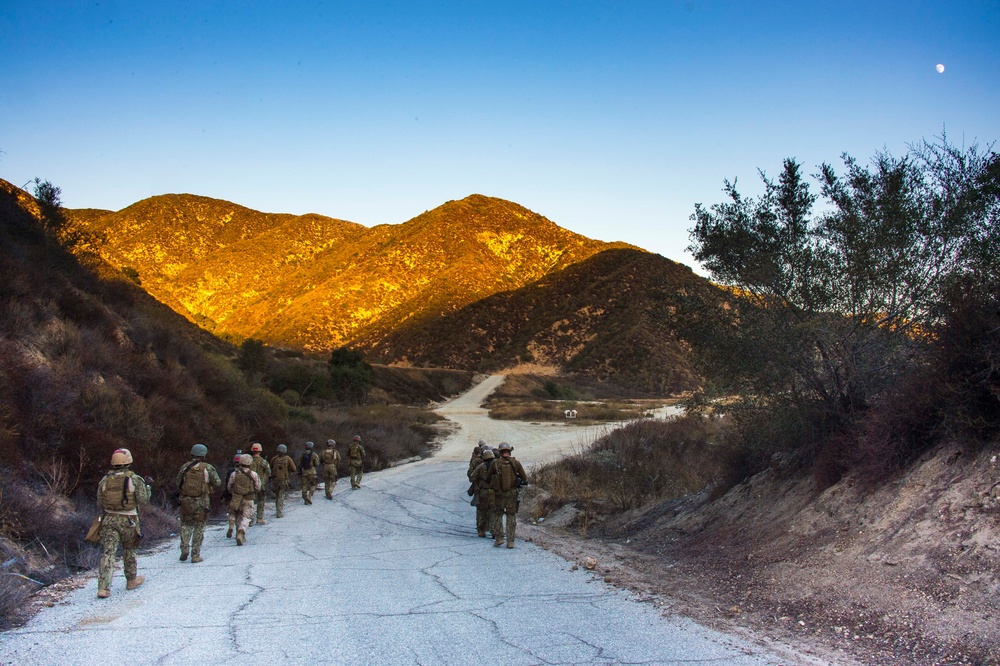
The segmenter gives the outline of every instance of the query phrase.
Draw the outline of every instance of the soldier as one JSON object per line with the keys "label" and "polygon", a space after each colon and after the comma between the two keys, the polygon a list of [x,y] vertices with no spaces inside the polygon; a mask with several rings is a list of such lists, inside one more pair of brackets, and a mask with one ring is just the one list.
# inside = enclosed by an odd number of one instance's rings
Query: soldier
{"label": "soldier", "polygon": [[352,489],[360,488],[363,471],[363,460],[366,454],[364,447],[362,446],[360,436],[355,435],[349,449],[349,464]]}
{"label": "soldier", "polygon": [[99,535],[103,550],[99,568],[97,597],[109,598],[115,560],[119,544],[122,548],[122,556],[127,590],[135,589],[144,582],[144,576],[137,575],[136,549],[141,536],[137,507],[148,503],[152,491],[144,480],[128,468],[134,460],[128,449],[118,449],[112,453],[111,462],[112,469],[99,482],[97,494],[98,505],[102,511]]}
{"label": "soldier", "polygon": [[[242,451],[238,450],[228,465],[225,479],[223,483],[223,490],[221,498],[225,506],[231,501],[232,495],[229,489],[230,481],[237,468],[238,468],[240,459],[242,455]],[[234,516],[230,513],[228,519],[228,532],[227,536],[231,538],[235,523]]]}
{"label": "soldier", "polygon": [[278,454],[270,461],[271,476],[276,502],[276,517],[280,518],[283,517],[283,513],[285,494],[289,486],[290,478],[292,473],[296,472],[296,467],[291,457],[287,455],[287,446],[281,443],[277,448]]}
{"label": "soldier", "polygon": [[476,516],[476,525],[478,537],[485,537],[487,528],[491,530],[494,540],[499,536],[499,532],[495,531],[494,518],[495,493],[487,482],[489,469],[494,459],[494,453],[487,447],[482,455],[482,461],[470,475],[470,479],[474,490],[473,502],[477,509]]}
{"label": "soldier", "polygon": [[253,443],[251,446],[252,464],[252,469],[257,473],[262,485],[256,499],[256,506],[257,514],[256,523],[261,525],[265,524],[264,515],[264,502],[266,494],[266,488],[265,484],[271,475],[271,467],[265,458],[261,455],[262,447],[260,443]]}
{"label": "soldier", "polygon": [[528,484],[528,478],[520,462],[511,456],[513,447],[508,443],[504,442],[499,445],[500,457],[489,467],[488,482],[493,491],[495,499],[493,525],[494,547],[503,546],[502,516],[506,516],[506,548],[514,548],[516,525],[516,516],[518,508],[518,487]]}
{"label": "soldier", "polygon": [[313,451],[314,443],[308,440],[305,444],[306,450],[304,451],[300,460],[299,472],[301,481],[301,490],[304,503],[308,505],[312,504],[312,497],[318,485],[317,474],[317,467],[320,463],[319,456]]}
{"label": "soldier", "polygon": [[241,547],[246,541],[246,530],[254,516],[254,498],[261,488],[261,480],[252,468],[252,456],[248,454],[241,454],[239,465],[229,480],[228,487],[232,497],[229,503],[230,527],[226,538],[232,537],[233,530],[232,525],[236,524],[236,544]]}
{"label": "soldier", "polygon": [[338,473],[337,468],[341,458],[339,452],[335,449],[336,443],[333,439],[329,439],[321,457],[323,468],[323,478],[324,482],[326,499],[333,500],[333,493],[338,477]]}
{"label": "soldier", "polygon": [[180,532],[181,546],[180,561],[186,561],[190,552],[192,564],[204,561],[200,553],[204,535],[204,529],[210,509],[210,494],[213,487],[218,488],[222,482],[214,466],[204,461],[209,451],[204,444],[195,444],[191,450],[192,460],[181,468],[176,478],[176,483],[180,496],[180,506],[181,528]]}
{"label": "soldier", "polygon": [[482,452],[489,449],[484,440],[480,440],[478,445],[474,447],[467,473],[467,476],[471,482],[471,479],[473,472],[483,460]]}

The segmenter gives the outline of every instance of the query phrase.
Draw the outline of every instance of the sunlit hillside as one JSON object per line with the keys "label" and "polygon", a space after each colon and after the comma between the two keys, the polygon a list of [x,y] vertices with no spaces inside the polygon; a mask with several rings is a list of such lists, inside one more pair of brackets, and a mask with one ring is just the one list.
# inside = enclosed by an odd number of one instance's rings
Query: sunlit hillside
{"label": "sunlit hillside", "polygon": [[609,248],[625,246],[594,241],[561,228],[545,218],[511,202],[477,195],[446,203],[403,224],[368,227],[316,215],[294,216],[261,213],[224,201],[189,195],[166,195],[150,198],[117,212],[69,211],[71,222],[92,235],[92,248],[111,264],[138,273],[138,279],[150,293],[199,324],[219,334],[231,334],[314,351],[333,349],[360,337],[377,338],[407,320],[451,311],[497,292],[515,289]]}

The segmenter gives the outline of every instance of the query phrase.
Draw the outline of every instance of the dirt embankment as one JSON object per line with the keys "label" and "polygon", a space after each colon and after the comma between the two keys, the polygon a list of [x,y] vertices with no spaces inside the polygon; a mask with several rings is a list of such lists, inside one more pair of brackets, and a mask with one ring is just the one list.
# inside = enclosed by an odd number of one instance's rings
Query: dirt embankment
{"label": "dirt embankment", "polygon": [[[991,452],[969,457],[954,447],[943,447],[919,460],[904,476],[870,491],[848,478],[825,490],[817,490],[813,481],[785,471],[780,462],[711,503],[705,495],[692,496],[613,518],[590,528],[590,539],[582,539],[578,522],[563,529],[528,528],[526,536],[581,563],[592,555],[609,581],[644,592],[664,595],[669,609],[734,632],[744,628],[781,643],[812,651],[823,662],[879,664],[1000,664],[1000,484],[1000,464]],[[530,501],[521,506],[526,518],[533,508]]]}

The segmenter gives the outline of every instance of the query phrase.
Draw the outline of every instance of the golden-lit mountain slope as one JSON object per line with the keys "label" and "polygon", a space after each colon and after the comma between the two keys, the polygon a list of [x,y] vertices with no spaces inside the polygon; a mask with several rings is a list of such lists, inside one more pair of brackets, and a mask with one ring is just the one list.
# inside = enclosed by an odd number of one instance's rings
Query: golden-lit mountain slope
{"label": "golden-lit mountain slope", "polygon": [[448,312],[500,291],[515,289],[607,249],[626,246],[595,241],[563,229],[541,216],[511,202],[479,195],[449,202],[400,225],[382,225],[369,229],[356,224],[315,215],[297,216],[259,213],[227,202],[189,195],[165,195],[147,199],[121,211],[102,216],[69,212],[72,222],[95,234],[94,248],[112,264],[136,269],[145,288],[158,298],[216,332],[255,337],[269,342],[312,350],[329,350],[362,336],[376,340],[406,321]]}

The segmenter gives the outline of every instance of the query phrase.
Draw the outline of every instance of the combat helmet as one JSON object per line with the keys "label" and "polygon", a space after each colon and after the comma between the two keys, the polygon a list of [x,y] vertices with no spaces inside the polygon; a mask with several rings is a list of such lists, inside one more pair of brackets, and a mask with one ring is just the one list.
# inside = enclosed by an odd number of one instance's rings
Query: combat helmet
{"label": "combat helmet", "polygon": [[205,457],[208,453],[208,449],[206,445],[200,443],[194,445],[191,450],[191,457]]}
{"label": "combat helmet", "polygon": [[361,439],[359,435],[356,435],[353,437],[353,441],[360,442],[361,440]]}
{"label": "combat helmet", "polygon": [[133,458],[129,450],[124,448],[119,448],[112,453],[111,460],[111,465],[115,467],[132,464]]}
{"label": "combat helmet", "polygon": [[258,453],[262,451],[262,445],[259,443],[255,442],[251,445],[250,450],[252,452],[256,452]]}
{"label": "combat helmet", "polygon": [[334,447],[337,445],[336,444],[335,440],[331,439],[328,439],[326,445],[327,443],[327,447]]}
{"label": "combat helmet", "polygon": [[493,460],[495,457],[493,451],[488,448],[483,451],[482,456],[484,460]]}
{"label": "combat helmet", "polygon": [[286,454],[287,452],[287,446],[284,444],[279,444],[277,447],[277,452],[280,454]]}
{"label": "combat helmet", "polygon": [[498,447],[500,452],[507,451],[509,452],[513,450],[513,446],[506,442],[502,442]]}
{"label": "combat helmet", "polygon": [[253,462],[252,456],[249,454],[241,454],[239,459],[239,463],[241,466],[248,467],[252,466]]}
{"label": "combat helmet", "polygon": [[312,450],[315,444],[311,441],[307,441],[306,443],[305,441],[305,448],[308,450]]}

